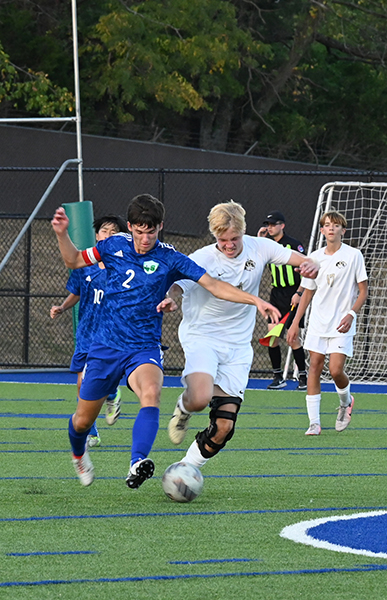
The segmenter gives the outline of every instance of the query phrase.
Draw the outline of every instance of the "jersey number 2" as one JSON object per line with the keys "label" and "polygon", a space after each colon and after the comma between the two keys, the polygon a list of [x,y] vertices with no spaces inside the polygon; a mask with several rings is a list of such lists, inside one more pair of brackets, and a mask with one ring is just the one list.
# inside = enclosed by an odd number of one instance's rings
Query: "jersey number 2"
{"label": "jersey number 2", "polygon": [[122,284],[122,286],[128,289],[130,288],[130,284],[129,286],[130,281],[134,278],[135,274],[135,273],[132,269],[128,269],[130,270],[126,271],[126,275],[130,275],[129,276]]}

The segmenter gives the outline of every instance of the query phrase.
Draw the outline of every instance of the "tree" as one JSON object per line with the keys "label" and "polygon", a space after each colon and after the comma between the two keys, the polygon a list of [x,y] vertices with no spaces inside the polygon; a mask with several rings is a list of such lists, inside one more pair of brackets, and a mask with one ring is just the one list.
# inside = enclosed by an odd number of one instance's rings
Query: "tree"
{"label": "tree", "polygon": [[[201,136],[202,148],[216,144],[217,134],[211,131],[216,116],[224,123],[231,119],[234,98],[243,96],[245,90],[237,74],[241,68],[241,52],[262,53],[266,51],[264,45],[255,43],[249,32],[245,32],[238,27],[235,8],[230,2],[217,0],[170,0],[164,1],[148,0],[144,2],[112,2],[109,14],[101,17],[82,52],[82,57],[88,63],[83,72],[90,83],[86,93],[90,99],[97,97],[121,123],[135,119],[141,113],[160,113],[160,105],[164,110],[164,114],[169,116],[171,111],[183,115],[198,113],[203,118]],[[219,128],[222,137],[229,130],[226,125]]]}
{"label": "tree", "polygon": [[7,108],[11,107],[30,111],[40,116],[47,116],[51,117],[58,116],[68,113],[72,113],[74,109],[74,99],[72,94],[65,88],[61,88],[53,84],[45,73],[41,72],[35,72],[31,69],[25,70],[18,67],[11,62],[8,56],[0,44],[0,97],[1,111],[4,116],[7,112]]}
{"label": "tree", "polygon": [[[387,157],[387,149],[385,145],[385,114],[386,102],[383,91],[386,84],[385,64],[387,24],[387,3],[362,0],[351,2],[336,0],[317,1],[276,3],[254,2],[254,10],[249,12],[249,24],[272,48],[272,60],[251,70],[247,86],[250,112],[246,108],[240,126],[234,121],[236,143],[229,144],[229,149],[240,151],[255,141],[256,152],[282,158],[292,158],[332,164],[339,157],[342,165],[368,167],[383,166]],[[241,9],[246,2],[237,2]]]}
{"label": "tree", "polygon": [[[194,0],[94,0],[78,0],[78,11],[83,129],[91,133],[136,137],[158,135],[162,141],[173,141],[203,148],[243,153],[253,146],[257,154],[328,164],[380,168],[387,162],[385,86],[386,80],[387,0]],[[72,78],[71,19],[68,3],[39,0],[33,2],[0,0],[0,36],[6,52],[19,67],[18,76],[29,69],[48,73],[55,86],[69,89]]]}

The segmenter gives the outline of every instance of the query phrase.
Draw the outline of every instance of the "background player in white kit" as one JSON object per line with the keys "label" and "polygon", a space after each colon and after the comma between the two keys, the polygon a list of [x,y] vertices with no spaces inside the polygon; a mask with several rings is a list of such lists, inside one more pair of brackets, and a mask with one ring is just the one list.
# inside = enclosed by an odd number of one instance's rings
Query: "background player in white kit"
{"label": "background player in white kit", "polygon": [[304,314],[308,305],[312,300],[311,311],[304,346],[310,353],[310,362],[306,401],[310,425],[305,435],[317,435],[321,434],[320,413],[321,391],[320,377],[324,366],[325,355],[329,355],[329,370],[334,382],[340,401],[335,427],[336,431],[343,431],[349,424],[355,399],[351,396],[349,379],[344,370],[345,359],[353,355],[353,338],[356,332],[356,316],[367,299],[368,291],[367,276],[363,256],[359,250],[342,243],[347,224],[345,217],[336,211],[329,211],[320,218],[320,231],[326,239],[327,245],[310,255],[321,264],[317,278],[313,281],[303,279],[301,283],[304,289],[294,321],[287,334],[288,344],[298,335],[300,320]]}
{"label": "background player in white kit", "polygon": [[[185,354],[185,368],[182,375],[182,381],[186,389],[180,396],[168,428],[170,440],[175,444],[180,444],[184,439],[190,417],[193,412],[202,410],[210,403],[210,426],[196,435],[196,439],[190,447],[184,460],[201,467],[225,445],[233,436],[236,419],[246,388],[253,355],[251,341],[256,319],[256,310],[217,299],[195,284],[185,280],[176,283],[171,287],[164,302],[176,307],[175,300],[183,293],[183,319],[179,328],[179,338]],[[305,276],[316,276],[319,267],[310,259],[271,240],[244,235],[246,230],[245,211],[241,205],[232,201],[214,206],[208,216],[210,230],[216,239],[216,243],[195,251],[190,257],[214,277],[254,294],[258,293],[262,272],[268,263],[289,264],[300,267],[300,272]]]}

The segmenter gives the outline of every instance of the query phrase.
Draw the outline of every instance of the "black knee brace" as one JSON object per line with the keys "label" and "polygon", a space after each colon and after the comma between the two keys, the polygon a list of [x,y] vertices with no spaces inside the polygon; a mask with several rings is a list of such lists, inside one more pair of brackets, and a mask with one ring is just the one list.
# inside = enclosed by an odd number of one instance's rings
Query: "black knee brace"
{"label": "black knee brace", "polygon": [[[197,433],[195,440],[196,439],[200,452],[204,458],[210,458],[219,452],[234,435],[235,428],[235,424],[239,410],[241,405],[242,399],[238,397],[226,397],[214,396],[210,403],[210,424],[204,431]],[[218,444],[212,441],[211,438],[217,433],[217,426],[216,422],[218,418],[227,419],[233,421],[233,426],[231,430],[227,435],[222,443]],[[237,405],[237,411],[235,412],[226,411],[221,409],[222,406],[231,403]],[[209,446],[213,451],[213,452],[208,451],[205,446]]]}

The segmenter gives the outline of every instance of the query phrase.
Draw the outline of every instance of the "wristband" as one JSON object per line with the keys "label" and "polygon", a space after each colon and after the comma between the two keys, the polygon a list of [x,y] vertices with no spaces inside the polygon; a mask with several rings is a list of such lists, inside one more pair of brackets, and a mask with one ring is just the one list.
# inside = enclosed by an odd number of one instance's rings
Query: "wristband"
{"label": "wristband", "polygon": [[349,316],[350,315],[354,318],[356,318],[356,314],[355,311],[351,310],[349,311],[348,312]]}
{"label": "wristband", "polygon": [[295,294],[296,294],[300,297],[302,297],[302,292],[298,291],[296,291]]}

